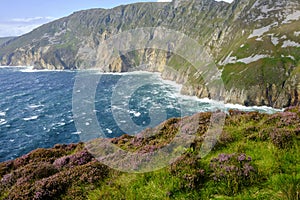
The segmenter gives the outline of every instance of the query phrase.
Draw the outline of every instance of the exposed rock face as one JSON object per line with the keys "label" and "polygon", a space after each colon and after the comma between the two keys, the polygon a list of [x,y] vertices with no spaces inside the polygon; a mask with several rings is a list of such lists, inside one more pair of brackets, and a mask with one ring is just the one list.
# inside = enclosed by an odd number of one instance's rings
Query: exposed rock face
{"label": "exposed rock face", "polygon": [[[247,105],[266,105],[276,107],[282,107],[299,104],[299,81],[290,77],[294,73],[299,71],[300,49],[300,5],[298,0],[281,1],[277,0],[236,0],[231,4],[209,0],[177,0],[171,3],[143,3],[121,6],[109,10],[95,9],[76,12],[69,16],[42,26],[27,34],[0,45],[0,65],[28,65],[33,66],[37,69],[78,69],[97,68],[105,72],[122,72],[138,70],[155,71],[161,72],[163,77],[183,84],[182,93],[202,97],[223,96],[226,102],[237,103]],[[145,27],[163,27],[181,32],[194,39],[200,44],[206,47],[208,52],[212,55],[222,73],[220,77],[224,80],[226,91],[219,95],[218,89],[206,87],[205,82],[200,78],[193,78],[195,74],[188,62],[176,55],[154,49],[144,49],[122,55],[106,66],[100,66],[98,60],[99,56],[106,56],[104,52],[97,52],[102,43],[107,39],[124,31]]]}

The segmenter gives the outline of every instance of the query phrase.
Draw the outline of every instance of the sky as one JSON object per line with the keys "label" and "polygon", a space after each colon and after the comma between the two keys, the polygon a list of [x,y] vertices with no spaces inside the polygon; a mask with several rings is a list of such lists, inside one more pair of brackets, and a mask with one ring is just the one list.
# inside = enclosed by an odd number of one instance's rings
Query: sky
{"label": "sky", "polygon": [[[170,0],[48,0],[44,1],[38,0],[1,0],[0,25],[0,37],[14,36],[18,36],[26,33],[43,24],[54,20],[71,14],[76,11],[93,8],[112,8],[116,6],[124,4],[128,4],[138,2],[157,2],[172,1]],[[231,0],[223,0],[226,1],[233,1]]]}

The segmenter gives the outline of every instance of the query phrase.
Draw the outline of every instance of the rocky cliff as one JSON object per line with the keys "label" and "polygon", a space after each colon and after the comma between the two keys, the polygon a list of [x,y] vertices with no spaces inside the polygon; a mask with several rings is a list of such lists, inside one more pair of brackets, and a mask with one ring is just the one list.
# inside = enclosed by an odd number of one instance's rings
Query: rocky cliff
{"label": "rocky cliff", "polygon": [[[221,94],[226,102],[237,103],[247,105],[266,105],[276,107],[284,107],[299,104],[299,82],[298,78],[300,65],[300,5],[298,0],[235,0],[232,4],[210,0],[175,0],[170,3],[140,3],[121,6],[111,9],[95,9],[76,12],[69,16],[44,25],[27,34],[0,45],[0,64],[5,65],[29,65],[39,69],[76,69],[97,68],[102,71],[123,72],[136,70],[159,71],[164,78],[174,80],[184,85],[182,92],[186,94],[202,97],[210,97],[218,95],[218,90],[212,87],[208,88],[201,77],[194,77],[198,73],[188,61],[178,55],[163,50],[145,48],[123,54],[105,66],[99,64],[97,57],[106,56],[104,52],[97,51],[103,42],[122,32],[138,28],[151,27],[162,27],[183,33],[198,42],[213,57],[225,86],[226,91]],[[151,43],[151,37],[148,42]]]}

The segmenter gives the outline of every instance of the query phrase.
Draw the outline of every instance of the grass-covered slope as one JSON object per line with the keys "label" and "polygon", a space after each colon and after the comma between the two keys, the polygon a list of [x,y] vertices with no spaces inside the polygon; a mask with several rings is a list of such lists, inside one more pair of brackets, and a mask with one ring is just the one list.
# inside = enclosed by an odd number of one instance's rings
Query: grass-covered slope
{"label": "grass-covered slope", "polygon": [[128,151],[134,151],[142,153],[152,151],[167,145],[174,136],[181,122],[185,121],[190,130],[196,130],[197,137],[190,148],[185,149],[185,153],[171,165],[155,172],[140,174],[133,174],[116,171],[100,163],[84,148],[84,144],[58,145],[51,149],[38,149],[28,154],[14,160],[5,162],[0,164],[0,199],[114,199],[284,199],[295,200],[300,198],[300,107],[288,108],[285,112],[271,115],[261,114],[257,112],[245,113],[238,111],[230,111],[226,118],[225,125],[221,136],[210,154],[203,158],[199,158],[199,150],[210,119],[211,113],[200,113],[188,118],[180,119],[170,119],[159,126],[146,132],[160,130],[154,136],[146,138],[137,138],[126,135],[119,138],[111,139],[111,142]]}

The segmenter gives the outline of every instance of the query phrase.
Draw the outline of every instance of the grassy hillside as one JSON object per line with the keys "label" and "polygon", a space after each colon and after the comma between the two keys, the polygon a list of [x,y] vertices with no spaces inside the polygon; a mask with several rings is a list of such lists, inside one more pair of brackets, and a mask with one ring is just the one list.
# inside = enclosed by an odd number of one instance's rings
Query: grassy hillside
{"label": "grassy hillside", "polygon": [[[141,174],[133,174],[116,171],[100,163],[84,148],[84,144],[58,145],[51,149],[38,149],[26,155],[11,161],[0,163],[0,199],[140,199],[284,199],[295,200],[300,198],[300,107],[288,108],[285,112],[270,115],[254,112],[246,113],[232,110],[227,115],[225,125],[221,136],[211,153],[203,158],[199,158],[199,150],[210,119],[211,113],[200,113],[185,119],[171,119],[160,125],[159,131],[151,137],[144,138],[125,135],[119,138],[110,139],[110,142],[126,150],[142,153],[158,149],[169,143],[179,129],[181,122],[185,121],[187,126],[195,131],[197,136],[190,148],[185,149],[185,153],[171,165],[158,171]],[[158,130],[154,128],[146,131],[151,132]]]}

